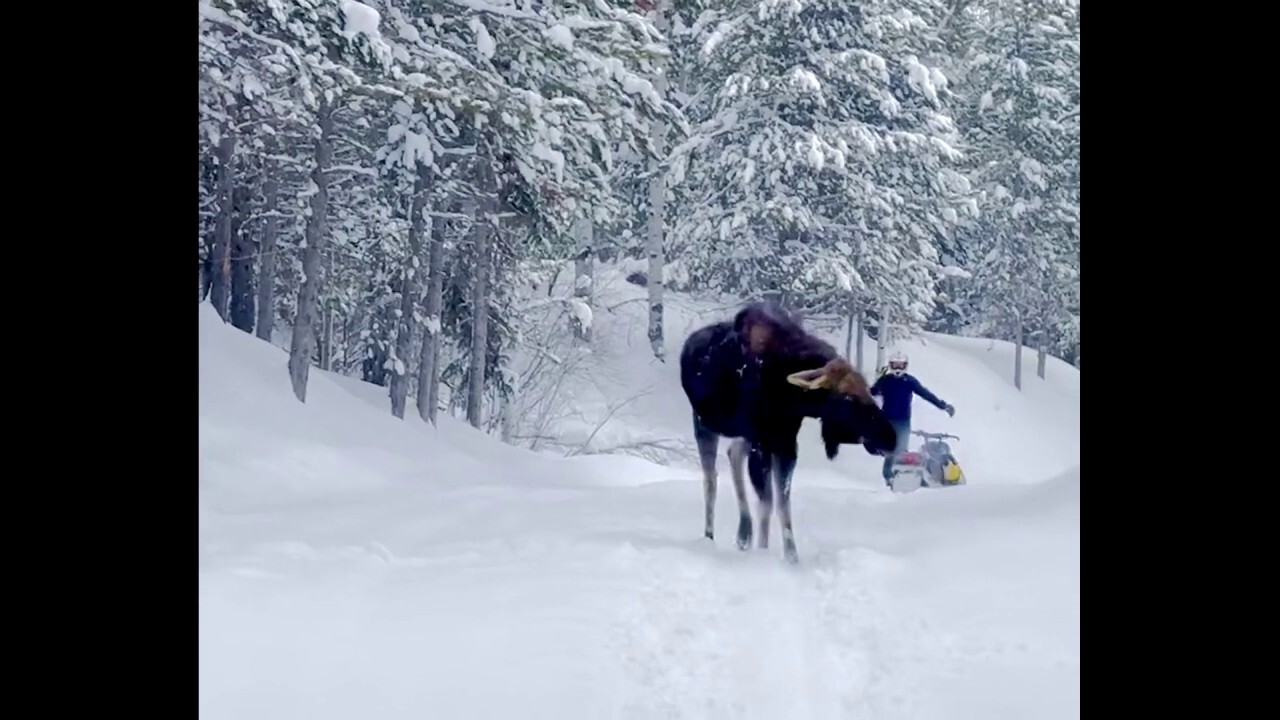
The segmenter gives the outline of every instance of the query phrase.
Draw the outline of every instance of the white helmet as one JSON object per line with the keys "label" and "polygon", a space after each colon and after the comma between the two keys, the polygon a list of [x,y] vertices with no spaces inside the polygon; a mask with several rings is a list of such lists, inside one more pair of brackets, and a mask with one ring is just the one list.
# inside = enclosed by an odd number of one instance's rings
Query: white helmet
{"label": "white helmet", "polygon": [[895,351],[889,356],[888,363],[888,372],[895,375],[900,376],[906,372],[908,365],[908,356],[903,351]]}

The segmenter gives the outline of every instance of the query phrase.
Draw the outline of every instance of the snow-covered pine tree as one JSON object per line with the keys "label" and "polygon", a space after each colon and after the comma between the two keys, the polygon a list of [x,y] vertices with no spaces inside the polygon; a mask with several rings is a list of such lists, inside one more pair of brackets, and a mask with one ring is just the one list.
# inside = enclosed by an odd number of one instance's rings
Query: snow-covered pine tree
{"label": "snow-covered pine tree", "polygon": [[[376,0],[370,3],[384,17],[385,41],[395,62],[391,71],[406,97],[392,103],[392,117],[375,152],[376,162],[407,208],[409,223],[408,256],[404,258],[395,346],[386,363],[390,369],[392,413],[402,418],[411,378],[411,356],[417,355],[418,413],[425,419],[434,420],[435,407],[430,398],[437,393],[441,294],[443,274],[442,234],[432,229],[444,214],[440,208],[454,205],[459,197],[470,194],[471,184],[457,166],[462,154],[474,155],[472,148],[459,147],[459,123],[466,123],[477,109],[475,97],[487,95],[487,88],[500,80],[477,66],[465,53],[468,49],[459,20],[475,11],[454,3],[428,3],[403,0]],[[424,326],[421,351],[413,352],[419,325]],[[425,316],[419,305],[426,304]]]}
{"label": "snow-covered pine tree", "polygon": [[292,336],[289,370],[295,395],[305,403],[307,378],[317,342],[318,302],[322,280],[322,253],[328,237],[329,173],[334,154],[335,116],[351,92],[397,96],[403,94],[382,82],[391,72],[391,49],[381,38],[378,13],[366,4],[350,0],[200,0],[201,20],[258,43],[265,50],[280,50],[289,60],[301,103],[314,117],[313,165],[302,264],[303,277]]}
{"label": "snow-covered pine tree", "polygon": [[256,69],[251,60],[245,58],[244,41],[233,33],[215,31],[202,22],[199,47],[200,87],[199,92],[201,155],[209,160],[207,172],[201,178],[202,214],[212,220],[205,226],[210,235],[202,239],[209,257],[209,297],[214,308],[223,319],[227,320],[232,291],[231,286],[235,215],[236,154],[239,137],[245,123],[244,108],[253,98],[256,84]]}
{"label": "snow-covered pine tree", "polygon": [[[978,330],[1007,338],[1022,346],[1030,330],[1046,348],[1051,336],[1070,336],[1078,317],[1079,177],[1079,29],[1077,0],[975,0],[964,8],[969,24],[978,28],[963,64],[963,91],[967,102],[958,117],[970,146],[970,177],[980,193],[981,221],[972,226],[969,240],[975,275],[970,291]],[[1021,388],[1021,354],[1015,354],[1014,384]]]}
{"label": "snow-covered pine tree", "polygon": [[395,120],[386,134],[389,145],[380,150],[385,156],[383,166],[388,172],[388,181],[396,195],[407,219],[407,253],[402,262],[400,283],[401,291],[394,351],[390,360],[391,385],[390,392],[392,414],[403,419],[408,394],[415,337],[419,323],[419,300],[429,272],[427,252],[431,218],[428,203],[431,186],[435,178],[434,165],[435,151],[421,100],[394,102]]}
{"label": "snow-covered pine tree", "polygon": [[[481,80],[470,87],[474,98],[462,123],[473,129],[472,146],[480,149],[474,161],[487,167],[472,169],[471,197],[489,228],[473,234],[469,252],[475,254],[482,248],[475,240],[502,240],[508,231],[524,231],[528,242],[552,243],[564,250],[559,256],[569,260],[574,250],[572,226],[581,217],[606,218],[622,208],[609,183],[614,149],[620,143],[642,154],[648,152],[650,121],[663,117],[680,126],[679,113],[656,93],[650,81],[653,61],[667,53],[660,34],[639,14],[592,1],[576,0],[533,8],[513,2],[478,5],[462,13],[445,8],[432,19],[448,49],[474,68]],[[485,322],[469,326],[477,334],[485,324],[495,329],[512,325],[506,312],[496,324],[477,305],[492,302],[492,292],[472,293],[467,304]],[[476,257],[470,277],[483,283],[493,268],[487,249]],[[502,373],[487,363],[472,362],[473,372],[483,367],[483,377],[495,381]],[[472,348],[489,345],[477,335]],[[484,397],[478,385],[472,397]]]}
{"label": "snow-covered pine tree", "polygon": [[690,117],[699,124],[693,137],[673,152],[672,164],[680,211],[675,232],[694,283],[752,296],[772,290],[810,302],[831,296],[846,304],[849,293],[866,300],[900,324],[920,325],[930,312],[938,263],[934,240],[954,211],[948,206],[967,190],[962,176],[948,169],[958,158],[956,132],[944,105],[947,94],[945,77],[918,60],[930,47],[929,21],[894,2],[729,0],[705,11],[698,21],[683,24],[699,28],[702,64],[692,81]]}

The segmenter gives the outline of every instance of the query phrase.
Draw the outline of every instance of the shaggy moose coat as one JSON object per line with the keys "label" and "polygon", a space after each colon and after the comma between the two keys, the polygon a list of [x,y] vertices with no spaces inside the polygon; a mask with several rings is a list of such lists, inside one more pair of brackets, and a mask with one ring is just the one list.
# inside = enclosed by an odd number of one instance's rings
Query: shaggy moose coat
{"label": "shaggy moose coat", "polygon": [[712,539],[716,485],[715,465],[719,437],[733,438],[728,451],[740,512],[737,544],[742,550],[749,546],[753,530],[742,477],[742,463],[746,461],[754,490],[762,505],[759,545],[766,548],[773,503],[773,485],[777,484],[784,550],[789,561],[797,561],[790,516],[790,483],[796,460],[796,437],[805,417],[819,418],[828,458],[834,458],[840,444],[862,444],[869,453],[878,454],[892,450],[897,435],[869,393],[867,381],[827,343],[809,334],[779,307],[758,303],[743,308],[732,320],[711,324],[690,334],[681,352],[681,382],[693,410],[694,431],[704,472],[704,495],[706,502],[705,535]]}

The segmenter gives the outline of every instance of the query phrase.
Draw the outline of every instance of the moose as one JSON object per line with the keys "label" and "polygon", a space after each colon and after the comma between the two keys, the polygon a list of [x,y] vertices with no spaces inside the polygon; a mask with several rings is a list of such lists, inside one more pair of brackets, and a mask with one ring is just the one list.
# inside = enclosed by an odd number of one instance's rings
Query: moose
{"label": "moose", "polygon": [[818,418],[827,457],[834,460],[841,444],[861,444],[868,453],[882,455],[893,452],[897,434],[869,393],[867,380],[826,342],[808,333],[779,306],[757,302],[746,305],[731,319],[714,323],[693,332],[686,340],[680,358],[682,386],[692,408],[694,433],[704,477],[705,537],[714,541],[714,509],[717,487],[716,461],[720,437],[730,439],[727,451],[740,513],[736,542],[739,550],[748,550],[752,540],[752,519],[744,488],[743,461],[760,504],[759,548],[767,548],[773,504],[773,486],[777,487],[777,501],[785,559],[792,563],[798,562],[790,509],[791,478],[797,461],[797,435],[805,418]]}

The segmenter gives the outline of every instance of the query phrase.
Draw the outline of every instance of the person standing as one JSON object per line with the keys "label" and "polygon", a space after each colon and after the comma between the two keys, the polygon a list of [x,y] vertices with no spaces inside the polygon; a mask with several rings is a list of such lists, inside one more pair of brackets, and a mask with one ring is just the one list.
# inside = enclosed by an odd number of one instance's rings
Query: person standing
{"label": "person standing", "polygon": [[882,473],[887,485],[889,484],[894,455],[908,450],[911,427],[911,412],[913,399],[916,394],[953,417],[956,409],[932,393],[914,376],[908,373],[908,356],[898,350],[890,356],[887,367],[869,390],[871,395],[883,397],[882,409],[897,433],[897,444],[894,453],[885,457]]}

